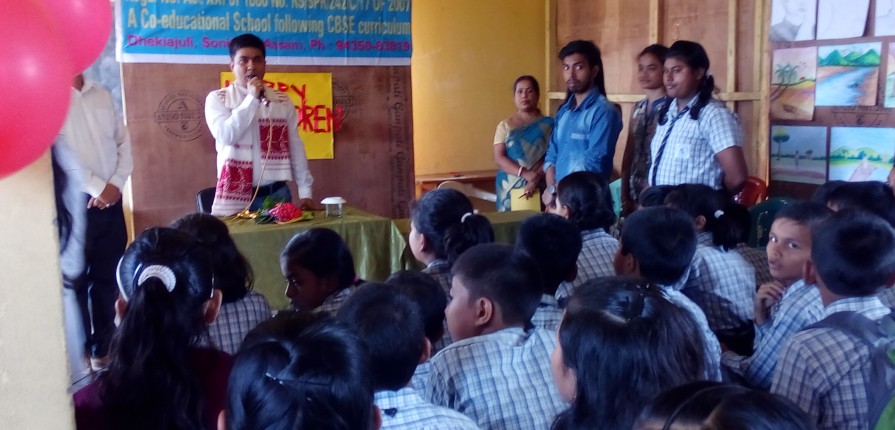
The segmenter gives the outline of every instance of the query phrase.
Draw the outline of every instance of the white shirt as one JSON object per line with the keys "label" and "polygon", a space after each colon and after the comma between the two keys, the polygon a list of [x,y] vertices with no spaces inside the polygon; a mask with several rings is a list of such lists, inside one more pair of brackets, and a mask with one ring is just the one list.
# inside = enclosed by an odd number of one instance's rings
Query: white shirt
{"label": "white shirt", "polygon": [[[234,84],[222,89],[213,91],[206,97],[205,110],[206,120],[211,133],[216,141],[218,177],[226,158],[224,146],[252,147],[253,185],[264,185],[283,180],[295,180],[300,198],[310,198],[312,194],[312,185],[313,179],[308,169],[305,147],[298,134],[298,121],[293,102],[284,93],[268,88],[264,89],[271,103],[268,107],[263,106],[257,98],[249,94],[244,86]],[[258,118],[285,119],[288,130],[289,152],[289,166],[281,166],[278,160],[267,160],[262,178],[261,136]]]}
{"label": "white shirt", "polygon": [[60,132],[64,141],[75,155],[81,168],[79,181],[83,187],[83,191],[95,198],[101,194],[108,183],[121,190],[132,171],[131,145],[128,133],[122,121],[117,115],[111,95],[94,81],[85,78],[81,91],[71,88],[71,100],[68,115]]}

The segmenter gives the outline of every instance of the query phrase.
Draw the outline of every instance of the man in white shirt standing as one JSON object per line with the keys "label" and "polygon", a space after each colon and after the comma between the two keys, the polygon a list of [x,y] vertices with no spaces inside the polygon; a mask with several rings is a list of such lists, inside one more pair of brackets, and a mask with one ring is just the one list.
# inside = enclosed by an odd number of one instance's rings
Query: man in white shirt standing
{"label": "man in white shirt standing", "polygon": [[84,195],[83,200],[87,210],[87,223],[84,247],[84,272],[72,281],[72,286],[76,291],[86,339],[85,350],[89,352],[95,366],[101,367],[108,352],[109,343],[114,330],[114,303],[118,295],[116,274],[117,264],[126,247],[127,235],[121,200],[121,191],[132,170],[131,146],[126,128],[117,114],[110,93],[95,82],[79,74],[74,78],[69,112],[60,134],[62,144],[67,145],[77,159],[77,169],[67,172],[79,180]]}
{"label": "man in white shirt standing", "polygon": [[216,141],[218,181],[211,213],[217,216],[233,215],[247,208],[254,210],[260,209],[267,197],[287,201],[293,200],[285,181],[295,181],[302,207],[317,208],[311,199],[313,179],[309,171],[304,145],[298,134],[298,119],[294,104],[285,93],[265,87],[263,80],[266,64],[266,51],[263,41],[255,35],[243,34],[232,39],[229,44],[230,66],[236,80],[226,88],[213,91],[206,98],[205,113],[208,126]]}

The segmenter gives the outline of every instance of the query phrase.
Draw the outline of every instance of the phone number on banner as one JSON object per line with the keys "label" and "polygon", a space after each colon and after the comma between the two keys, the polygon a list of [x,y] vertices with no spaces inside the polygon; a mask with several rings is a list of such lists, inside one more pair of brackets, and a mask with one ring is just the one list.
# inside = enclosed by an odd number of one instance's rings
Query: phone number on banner
{"label": "phone number on banner", "polygon": [[342,51],[410,51],[412,47],[410,42],[377,41],[375,43],[368,40],[338,40],[336,43],[336,49]]}

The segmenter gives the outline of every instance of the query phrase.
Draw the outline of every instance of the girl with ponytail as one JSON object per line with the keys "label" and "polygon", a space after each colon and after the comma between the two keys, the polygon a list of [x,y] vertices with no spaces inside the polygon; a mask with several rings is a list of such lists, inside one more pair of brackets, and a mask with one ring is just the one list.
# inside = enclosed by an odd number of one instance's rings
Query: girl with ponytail
{"label": "girl with ponytail", "polygon": [[154,228],[145,231],[126,251],[117,270],[119,297],[115,305],[118,328],[112,339],[109,368],[93,382],[74,394],[77,428],[85,429],[214,429],[225,400],[226,384],[232,361],[228,354],[198,346],[207,334],[207,325],[214,320],[221,303],[221,292],[213,288],[213,259],[201,245],[185,233],[165,228]]}
{"label": "girl with ponytail", "polygon": [[743,235],[744,226],[736,216],[742,207],[731,201],[721,192],[700,184],[684,184],[676,187],[664,200],[667,206],[683,210],[693,218],[697,234],[697,247],[691,266],[690,276],[682,292],[699,305],[705,313],[710,327],[721,343],[741,355],[751,355],[755,328],[752,323],[754,316],[753,304],[756,288],[756,270],[735,249]]}
{"label": "girl with ponytail", "polygon": [[681,40],[674,43],[667,52],[664,67],[664,81],[667,94],[672,100],[659,110],[659,122],[651,146],[653,162],[650,171],[650,185],[676,185],[684,183],[695,183],[704,184],[714,189],[722,189],[733,195],[741,190],[746,178],[747,170],[742,150],[743,134],[737,119],[721,102],[712,96],[716,90],[707,53],[701,45],[694,42]]}
{"label": "girl with ponytail", "polygon": [[[411,228],[408,243],[414,257],[427,267],[422,271],[433,277],[448,295],[451,287],[451,267],[461,254],[473,246],[494,241],[494,233],[489,220],[475,211],[469,199],[459,191],[445,188],[431,191],[424,195],[411,206]],[[451,343],[450,336],[445,325],[445,333],[443,338],[433,346],[432,354]]]}

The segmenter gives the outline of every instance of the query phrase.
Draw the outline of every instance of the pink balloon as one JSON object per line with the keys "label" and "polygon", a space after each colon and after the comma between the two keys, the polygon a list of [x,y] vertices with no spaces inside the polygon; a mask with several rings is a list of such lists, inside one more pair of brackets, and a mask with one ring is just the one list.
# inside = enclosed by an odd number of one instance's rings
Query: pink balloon
{"label": "pink balloon", "polygon": [[98,57],[103,50],[111,33],[112,21],[112,8],[109,0],[37,0],[44,5],[51,18],[56,21],[56,25],[64,39],[69,50],[75,72],[79,73],[87,69]]}
{"label": "pink balloon", "polygon": [[53,27],[53,22],[33,0],[0,1],[0,40],[4,40],[4,61],[0,61],[0,179],[18,170],[38,159],[53,142],[67,114],[71,95],[71,86],[75,73],[66,47],[67,43]]}

